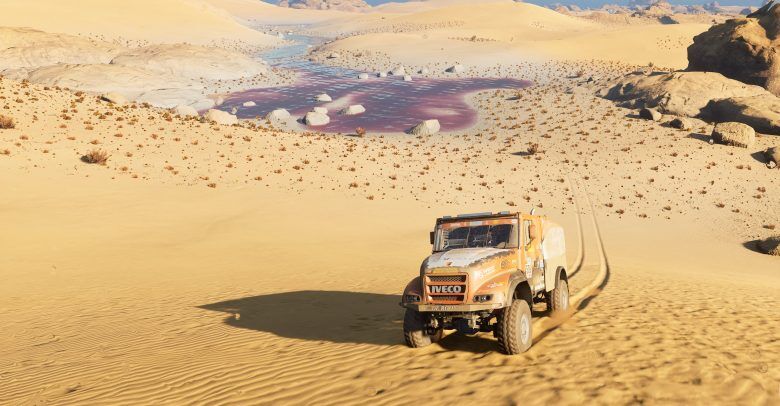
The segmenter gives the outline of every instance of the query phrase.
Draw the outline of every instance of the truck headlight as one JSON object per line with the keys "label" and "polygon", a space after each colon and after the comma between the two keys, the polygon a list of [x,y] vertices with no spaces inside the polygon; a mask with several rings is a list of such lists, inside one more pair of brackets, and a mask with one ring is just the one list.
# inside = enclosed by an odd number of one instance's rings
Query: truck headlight
{"label": "truck headlight", "polygon": [[404,302],[409,303],[415,303],[420,302],[420,297],[419,295],[411,294],[407,294],[405,295],[404,296]]}
{"label": "truck headlight", "polygon": [[490,294],[486,294],[488,295],[475,295],[473,301],[478,303],[487,302],[492,300],[492,295]]}

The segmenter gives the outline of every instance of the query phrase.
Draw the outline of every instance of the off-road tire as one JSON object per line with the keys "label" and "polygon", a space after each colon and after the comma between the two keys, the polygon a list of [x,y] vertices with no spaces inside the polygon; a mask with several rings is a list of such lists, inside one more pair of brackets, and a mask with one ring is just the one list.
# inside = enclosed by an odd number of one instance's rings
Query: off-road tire
{"label": "off-road tire", "polygon": [[528,350],[532,344],[532,315],[528,302],[518,298],[513,301],[510,307],[501,310],[498,314],[495,329],[500,349],[504,354],[514,355],[522,353]]}
{"label": "off-road tire", "polygon": [[426,328],[423,315],[416,311],[411,309],[406,309],[403,326],[405,342],[409,347],[416,348],[424,347],[439,341],[443,335],[443,331],[440,327],[434,335],[429,335]]}
{"label": "off-road tire", "polygon": [[567,281],[564,279],[557,279],[556,286],[550,294],[549,302],[551,313],[563,312],[567,311],[570,305],[568,285]]}

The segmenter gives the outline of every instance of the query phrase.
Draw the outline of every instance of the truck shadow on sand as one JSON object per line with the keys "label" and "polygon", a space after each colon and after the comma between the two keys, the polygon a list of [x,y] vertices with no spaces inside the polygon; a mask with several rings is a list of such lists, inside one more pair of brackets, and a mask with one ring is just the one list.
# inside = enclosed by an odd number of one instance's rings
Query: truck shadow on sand
{"label": "truck shadow on sand", "polygon": [[357,343],[387,345],[403,345],[403,309],[399,307],[400,295],[377,294],[373,293],[338,291],[295,291],[255,296],[198,306],[200,309],[229,313],[223,322],[231,326],[274,334],[278,336],[297,339],[343,343]]}

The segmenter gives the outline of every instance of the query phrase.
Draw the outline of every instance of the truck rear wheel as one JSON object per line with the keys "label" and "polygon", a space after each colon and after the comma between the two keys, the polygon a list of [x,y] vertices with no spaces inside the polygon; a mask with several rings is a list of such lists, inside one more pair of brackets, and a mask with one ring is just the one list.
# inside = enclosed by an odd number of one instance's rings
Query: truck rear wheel
{"label": "truck rear wheel", "polygon": [[559,278],[556,283],[556,286],[550,294],[549,305],[550,303],[550,309],[553,313],[560,312],[564,312],[568,310],[569,306],[569,295],[568,284],[565,279]]}
{"label": "truck rear wheel", "polygon": [[501,351],[510,355],[520,354],[528,350],[532,344],[532,314],[528,302],[518,298],[512,302],[511,306],[500,311],[498,315],[495,328],[496,334]]}
{"label": "truck rear wheel", "polygon": [[425,317],[421,313],[411,309],[406,309],[403,326],[405,342],[409,347],[418,348],[426,346],[439,341],[441,338],[443,333],[443,329],[439,328],[435,330],[434,334],[429,334],[429,328],[427,325]]}

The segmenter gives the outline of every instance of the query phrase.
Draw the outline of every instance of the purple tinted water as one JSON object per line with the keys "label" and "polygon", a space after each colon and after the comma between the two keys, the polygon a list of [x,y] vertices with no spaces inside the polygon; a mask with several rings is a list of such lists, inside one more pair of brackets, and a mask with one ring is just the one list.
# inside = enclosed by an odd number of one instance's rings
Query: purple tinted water
{"label": "purple tinted water", "polygon": [[[307,61],[302,58],[313,39],[305,37],[295,37],[297,44],[275,50],[262,56],[272,64],[297,71],[299,78],[294,85],[272,88],[253,89],[230,94],[219,108],[226,111],[236,108],[238,118],[264,117],[268,112],[278,108],[287,109],[294,118],[300,118],[317,106],[326,107],[331,120],[328,125],[309,128],[325,132],[352,132],[359,126],[370,132],[403,132],[423,120],[438,119],[444,132],[471,127],[477,121],[477,113],[465,100],[465,96],[471,93],[491,89],[518,89],[531,85],[528,81],[504,78],[431,79],[417,78],[410,82],[403,81],[402,77],[390,75],[381,79],[371,72],[369,79],[358,80],[359,71],[322,65]],[[362,104],[367,112],[358,115],[350,116],[338,114],[340,110],[354,104]],[[316,102],[314,96],[325,92],[333,98],[332,102]],[[257,106],[243,107],[243,102],[254,101]]]}

